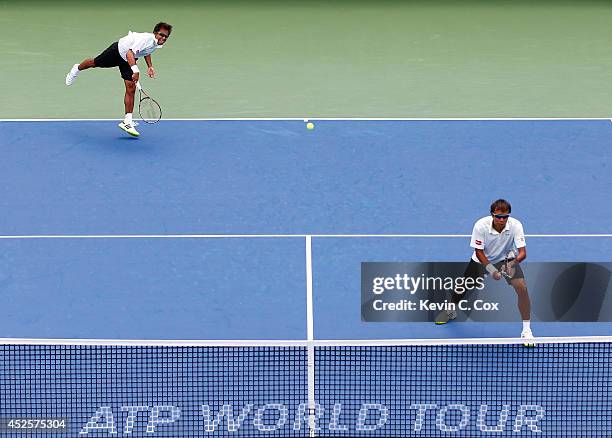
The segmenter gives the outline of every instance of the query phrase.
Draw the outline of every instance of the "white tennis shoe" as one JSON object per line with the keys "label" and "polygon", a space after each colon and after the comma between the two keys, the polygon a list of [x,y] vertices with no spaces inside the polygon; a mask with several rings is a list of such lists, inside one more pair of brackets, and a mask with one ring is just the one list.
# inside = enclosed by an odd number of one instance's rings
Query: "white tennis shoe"
{"label": "white tennis shoe", "polygon": [[127,133],[135,137],[139,136],[139,133],[132,124],[129,124],[122,121],[118,125],[118,127]]}
{"label": "white tennis shoe", "polygon": [[524,341],[523,345],[526,347],[534,347],[536,346],[534,337],[532,332],[531,329],[524,329],[521,334],[521,337]]}
{"label": "white tennis shoe", "polygon": [[71,69],[67,75],[65,81],[66,85],[69,86],[74,82],[79,73],[78,66],[80,64],[75,64]]}

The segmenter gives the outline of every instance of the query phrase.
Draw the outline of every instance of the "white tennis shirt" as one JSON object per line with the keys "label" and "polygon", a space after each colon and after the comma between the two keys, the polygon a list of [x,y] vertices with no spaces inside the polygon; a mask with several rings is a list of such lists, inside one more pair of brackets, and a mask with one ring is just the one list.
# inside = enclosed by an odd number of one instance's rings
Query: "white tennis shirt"
{"label": "white tennis shirt", "polygon": [[[518,256],[516,249],[526,246],[525,238],[522,223],[518,220],[509,216],[504,229],[499,233],[493,227],[493,219],[491,215],[480,219],[475,223],[472,234],[470,246],[474,248],[484,250],[485,255],[490,262],[495,263],[505,259],[507,257],[512,258]],[[472,258],[474,261],[479,262],[474,251]]]}
{"label": "white tennis shirt", "polygon": [[129,31],[128,35],[121,38],[118,42],[118,48],[120,56],[127,61],[127,57],[126,57],[128,50],[132,50],[136,58],[140,58],[149,55],[157,49],[163,47],[162,45],[158,45],[155,37],[153,33],[140,33]]}

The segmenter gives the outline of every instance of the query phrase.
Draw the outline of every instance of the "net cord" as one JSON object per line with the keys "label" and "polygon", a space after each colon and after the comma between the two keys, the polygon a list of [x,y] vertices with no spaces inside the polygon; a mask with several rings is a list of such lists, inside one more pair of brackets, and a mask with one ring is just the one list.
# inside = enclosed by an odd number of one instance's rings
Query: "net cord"
{"label": "net cord", "polygon": [[[364,339],[356,340],[166,340],[120,339],[89,339],[29,338],[0,338],[0,345],[51,345],[138,346],[200,347],[313,347],[376,346],[459,345],[487,345],[520,344],[524,343],[524,339],[518,338],[468,338],[446,339],[396,339],[368,340]],[[541,344],[597,343],[612,343],[612,336],[579,336],[575,337],[540,337],[534,338],[535,342]]]}

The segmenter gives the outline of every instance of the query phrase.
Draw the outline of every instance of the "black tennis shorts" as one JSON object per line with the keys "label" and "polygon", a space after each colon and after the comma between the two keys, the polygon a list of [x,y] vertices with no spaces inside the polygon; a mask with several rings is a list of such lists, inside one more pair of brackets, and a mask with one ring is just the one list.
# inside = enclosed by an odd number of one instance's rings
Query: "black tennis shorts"
{"label": "black tennis shorts", "polygon": [[118,42],[114,42],[106,49],[94,59],[95,66],[103,68],[119,67],[121,77],[125,80],[132,81],[133,72],[127,62],[120,56],[118,48]]}
{"label": "black tennis shorts", "polygon": [[[480,263],[476,262],[471,258],[470,261],[465,271],[464,276],[466,278],[471,278],[475,279],[480,277],[484,277],[486,270],[484,266]],[[512,279],[517,279],[524,278],[524,274],[520,264],[516,264],[515,267],[515,272]],[[499,270],[504,265],[504,260],[503,260],[493,264]],[[506,279],[507,283],[511,284],[509,279]]]}

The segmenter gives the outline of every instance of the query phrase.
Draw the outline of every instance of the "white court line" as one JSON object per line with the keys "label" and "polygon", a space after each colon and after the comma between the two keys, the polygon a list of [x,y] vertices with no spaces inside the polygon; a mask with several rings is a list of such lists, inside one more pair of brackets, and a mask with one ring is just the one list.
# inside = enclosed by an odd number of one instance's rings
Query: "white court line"
{"label": "white court line", "polygon": [[[307,348],[307,353],[308,401],[309,437],[316,437],[316,421],[315,366],[315,347],[310,344]],[[311,343],[314,339],[314,323],[312,269],[312,240],[311,236],[305,236],[306,260],[306,280],[307,302],[306,306],[307,320],[307,340]]]}
{"label": "white court line", "polygon": [[[303,121],[307,120],[316,121],[612,121],[611,117],[599,118],[577,117],[527,117],[523,118],[503,117],[477,118],[479,117],[455,118],[411,118],[357,117],[324,117],[309,116],[305,117],[261,117],[213,118],[166,118],[161,121],[171,121]],[[0,119],[0,122],[81,122],[104,121],[119,121],[122,119],[116,118],[91,118],[87,119],[79,118],[52,119],[46,118],[17,118],[15,119]]]}
{"label": "white court line", "polygon": [[305,240],[306,246],[306,270],[307,302],[307,339],[310,341],[314,339],[314,322],[313,299],[313,280],[312,257],[312,240],[311,236],[306,236]]}
{"label": "white court line", "polygon": [[[166,234],[154,234],[114,235],[109,235],[0,235],[0,239],[9,240],[44,239],[204,239],[227,238],[233,239],[248,238],[361,238],[468,238],[472,236],[469,234]],[[612,237],[612,233],[602,233],[600,234],[527,234],[526,237],[533,238],[608,238]]]}
{"label": "white court line", "polygon": [[[443,339],[439,338],[425,339],[386,339],[332,340],[314,340],[310,341],[304,340],[149,340],[127,339],[76,339],[0,338],[0,345],[63,345],[68,346],[72,345],[93,346],[158,346],[181,347],[302,347],[361,346],[399,346],[422,345],[451,345],[484,344],[490,345],[505,344],[523,344],[525,339],[517,338],[455,338]],[[612,342],[612,336],[566,336],[564,337],[541,337],[535,338],[536,343],[546,344],[573,343],[589,343]]]}

